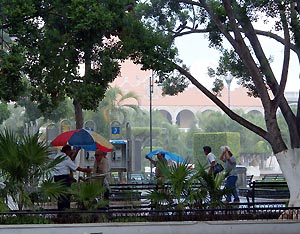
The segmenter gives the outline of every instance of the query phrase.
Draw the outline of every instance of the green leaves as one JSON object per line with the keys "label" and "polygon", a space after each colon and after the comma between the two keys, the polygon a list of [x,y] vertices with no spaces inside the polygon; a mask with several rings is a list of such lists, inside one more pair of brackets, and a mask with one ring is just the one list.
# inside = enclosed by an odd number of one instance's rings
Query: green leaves
{"label": "green leaves", "polygon": [[[17,47],[22,49],[21,58],[23,59],[22,66],[15,70],[26,75],[32,86],[31,98],[40,104],[40,109],[44,112],[50,112],[66,97],[76,100],[84,109],[95,110],[99,101],[103,98],[108,85],[120,72],[119,62],[138,51],[142,57],[145,51],[143,45],[146,40],[135,40],[143,35],[143,25],[133,17],[133,14],[125,12],[128,1],[122,0],[118,1],[106,0],[101,2],[97,1],[75,0],[77,1],[62,1],[40,2],[30,1],[21,5],[17,0],[5,5],[6,19],[5,23],[10,24],[9,32],[14,34],[17,39]],[[85,69],[82,75],[78,73],[78,64],[84,65]],[[155,44],[150,42],[149,46],[153,49]],[[13,19],[16,14],[20,15],[17,20]],[[11,61],[11,66],[16,66],[15,62]],[[151,33],[148,34],[151,39]]]}
{"label": "green leaves", "polygon": [[91,210],[106,206],[108,203],[108,201],[104,201],[103,199],[104,193],[106,189],[104,185],[99,182],[95,181],[94,182],[74,183],[72,184],[72,188],[71,193],[75,196],[75,200],[78,202],[79,208]]}
{"label": "green leaves", "polygon": [[19,95],[23,94],[26,87],[24,80],[23,82],[24,77],[22,73],[22,67],[24,63],[23,53],[22,49],[12,45],[9,53],[0,50],[0,99],[7,102],[12,101],[16,101]]}
{"label": "green leaves", "polygon": [[187,207],[194,208],[206,208],[219,207],[223,205],[222,198],[226,192],[222,185],[226,176],[221,173],[215,177],[207,173],[205,167],[200,164],[194,169],[189,166],[188,161],[184,163],[180,163],[169,166],[162,164],[157,164],[164,176],[164,180],[158,184],[157,189],[150,192],[147,196],[153,206],[154,205],[158,210],[162,207],[167,207],[170,209],[181,210]]}
{"label": "green leaves", "polygon": [[223,173],[218,173],[216,177],[212,174],[208,174],[207,169],[208,168],[197,161],[195,168],[195,180],[198,185],[199,185],[199,189],[202,190],[201,194],[206,195],[202,198],[204,199],[205,206],[212,208],[223,206],[222,199],[225,194],[226,194],[227,190],[223,188],[223,182],[225,179],[225,174]]}
{"label": "green leaves", "polygon": [[48,179],[52,169],[59,161],[51,162],[48,156],[48,147],[45,142],[41,141],[38,134],[31,136],[25,136],[19,137],[13,132],[7,129],[0,132],[0,169],[6,185],[2,192],[7,196],[11,196],[13,200],[17,203],[20,210],[26,207],[33,207],[34,203],[31,199],[31,195],[37,193],[41,194],[42,197],[47,198],[52,196],[57,197],[59,193],[63,193],[64,188],[60,185],[53,185]]}
{"label": "green leaves", "polygon": [[[137,95],[133,92],[123,93],[120,88],[116,87],[111,87],[106,91],[105,96],[101,102],[100,102],[98,107],[104,115],[105,118],[107,123],[108,123],[114,120],[118,120],[120,122],[124,123],[127,119],[128,108],[134,110],[136,113],[140,110],[138,105],[139,101],[139,99]],[[135,104],[126,104],[127,101],[132,101],[137,103]]]}

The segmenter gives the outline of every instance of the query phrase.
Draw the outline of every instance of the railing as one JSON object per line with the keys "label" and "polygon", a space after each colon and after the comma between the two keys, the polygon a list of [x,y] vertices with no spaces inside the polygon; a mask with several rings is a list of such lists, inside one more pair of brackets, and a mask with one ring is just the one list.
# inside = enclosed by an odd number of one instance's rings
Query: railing
{"label": "railing", "polygon": [[157,184],[152,183],[146,184],[110,184],[111,191],[109,199],[109,206],[98,210],[79,210],[75,208],[68,211],[59,211],[52,209],[37,211],[26,211],[20,212],[16,211],[4,212],[0,212],[0,224],[58,223],[87,223],[122,222],[137,222],[142,221],[146,222],[157,221],[203,221],[226,220],[266,220],[289,219],[300,219],[300,207],[286,207],[287,203],[285,201],[279,202],[247,202],[236,204],[225,205],[213,209],[195,208],[192,206],[187,206],[181,210],[177,209],[176,206],[171,207],[166,205],[153,206],[147,198],[147,192],[157,188]]}
{"label": "railing", "polygon": [[31,211],[15,212],[0,212],[0,224],[19,224],[38,223],[42,224],[51,223],[87,223],[118,222],[145,222],[158,221],[162,222],[169,221],[200,221],[233,220],[281,220],[285,219],[296,220],[300,220],[300,207],[285,207],[284,203],[278,203],[256,203],[253,207],[249,207],[247,203],[236,206],[230,206],[225,208],[207,209],[190,209],[178,210],[170,208],[163,209],[159,209],[151,206],[126,208],[122,207],[110,207],[106,209],[89,211],[83,210],[58,211],[54,210],[48,210],[35,212]]}

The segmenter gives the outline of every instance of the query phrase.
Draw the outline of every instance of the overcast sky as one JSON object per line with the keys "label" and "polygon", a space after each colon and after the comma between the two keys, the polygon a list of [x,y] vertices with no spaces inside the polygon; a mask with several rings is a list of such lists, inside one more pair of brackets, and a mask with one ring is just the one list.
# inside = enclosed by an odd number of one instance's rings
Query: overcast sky
{"label": "overcast sky", "polygon": [[[208,48],[208,40],[202,35],[187,35],[176,39],[176,44],[179,50],[180,57],[186,65],[190,66],[192,75],[194,76],[207,87],[210,88],[212,83],[208,77],[207,72],[207,68],[208,66],[216,68],[218,61],[219,53],[214,49]],[[270,39],[265,38],[261,38],[261,42],[266,53],[268,57],[271,56],[274,58],[274,62],[270,65],[273,67],[276,77],[280,77],[282,65],[282,61],[283,47],[276,42]],[[296,57],[292,51],[291,54],[291,58],[288,81],[286,91],[299,91],[300,87],[300,81],[299,76],[300,68]],[[232,86],[233,90],[237,85],[233,80]]]}

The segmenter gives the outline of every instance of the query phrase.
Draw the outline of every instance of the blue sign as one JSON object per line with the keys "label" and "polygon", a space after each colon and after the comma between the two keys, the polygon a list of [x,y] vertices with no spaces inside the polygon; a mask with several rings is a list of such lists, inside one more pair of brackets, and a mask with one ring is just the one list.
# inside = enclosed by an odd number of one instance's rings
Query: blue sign
{"label": "blue sign", "polygon": [[111,134],[114,135],[119,135],[121,132],[121,128],[118,126],[113,126],[115,127],[111,127]]}

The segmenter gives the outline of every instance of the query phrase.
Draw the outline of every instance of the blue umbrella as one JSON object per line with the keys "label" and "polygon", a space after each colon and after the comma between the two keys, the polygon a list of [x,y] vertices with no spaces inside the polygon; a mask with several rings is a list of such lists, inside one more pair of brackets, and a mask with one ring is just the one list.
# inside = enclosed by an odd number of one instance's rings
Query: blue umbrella
{"label": "blue umbrella", "polygon": [[158,154],[159,153],[164,154],[167,161],[168,160],[170,159],[176,162],[185,162],[185,159],[180,156],[176,154],[174,154],[164,150],[155,150],[151,152],[147,154],[146,153],[146,158],[151,158]]}

